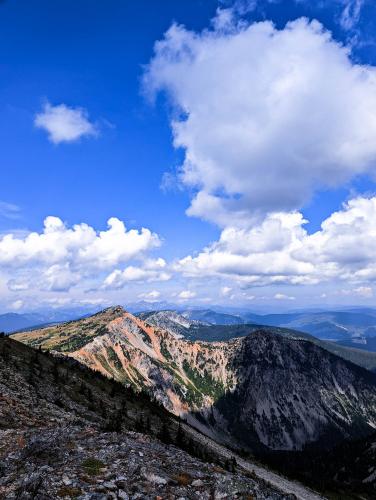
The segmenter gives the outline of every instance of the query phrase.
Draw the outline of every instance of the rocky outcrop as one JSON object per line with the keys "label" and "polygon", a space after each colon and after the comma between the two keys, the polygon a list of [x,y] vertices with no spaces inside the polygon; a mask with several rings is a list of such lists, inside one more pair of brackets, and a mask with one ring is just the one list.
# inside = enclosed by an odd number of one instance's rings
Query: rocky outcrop
{"label": "rocky outcrop", "polygon": [[9,432],[2,436],[3,444],[0,456],[2,461],[2,476],[0,480],[0,495],[6,499],[27,498],[53,499],[60,498],[77,498],[81,500],[98,499],[104,500],[110,498],[123,500],[164,498],[177,499],[181,498],[200,500],[216,498],[221,499],[247,499],[290,500],[295,497],[281,492],[262,481],[237,473],[232,473],[216,465],[199,461],[173,445],[167,445],[144,434],[129,431],[121,433],[105,433],[91,427],[69,427]]}
{"label": "rocky outcrop", "polygon": [[90,318],[28,333],[17,334],[13,337],[34,346],[61,352],[98,371],[136,389],[146,389],[171,412],[182,417],[210,436],[232,446],[253,450],[257,447],[284,450],[300,449],[306,445],[328,442],[328,435],[332,444],[345,438],[369,433],[376,425],[376,378],[373,374],[354,365],[299,337],[285,337],[260,329],[253,331],[249,336],[224,342],[192,342],[179,338],[171,332],[151,325],[119,308],[111,308]]}
{"label": "rocky outcrop", "polygon": [[144,322],[168,331],[178,338],[183,338],[188,336],[201,327],[210,325],[210,323],[196,320],[190,318],[173,310],[165,310],[161,311],[140,312],[137,316],[144,321]]}

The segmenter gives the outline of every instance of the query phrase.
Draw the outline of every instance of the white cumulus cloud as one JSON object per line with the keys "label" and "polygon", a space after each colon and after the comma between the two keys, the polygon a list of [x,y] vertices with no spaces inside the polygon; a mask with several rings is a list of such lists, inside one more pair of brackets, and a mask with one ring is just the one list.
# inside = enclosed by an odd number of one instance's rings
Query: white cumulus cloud
{"label": "white cumulus cloud", "polygon": [[297,299],[293,296],[291,296],[284,294],[280,293],[276,293],[274,296],[274,299],[279,300],[294,300]]}
{"label": "white cumulus cloud", "polygon": [[18,267],[23,264],[36,263],[55,264],[69,262],[75,267],[81,266],[103,269],[122,263],[138,255],[142,252],[160,246],[160,239],[156,234],[145,228],[127,230],[123,222],[113,216],[108,221],[108,229],[103,231],[97,231],[86,223],[77,224],[69,229],[59,217],[47,216],[44,222],[44,229],[42,233],[32,232],[23,237],[17,237],[11,233],[3,235],[0,239],[0,266],[4,265]]}
{"label": "white cumulus cloud", "polygon": [[[44,228],[42,232],[33,232],[22,235],[9,233],[0,237],[0,272],[9,275],[8,288],[14,292],[21,292],[30,289],[52,291],[66,291],[88,278],[99,279],[103,273],[120,273],[123,278],[142,280],[164,275],[160,272],[166,265],[165,260],[147,258],[147,252],[160,246],[161,241],[158,235],[145,228],[128,230],[123,222],[113,217],[108,220],[107,230],[98,231],[84,222],[68,227],[60,218],[49,216],[44,220]],[[136,267],[132,264],[123,270],[119,266],[134,259],[141,262],[140,267]],[[119,277],[108,279],[119,282]]]}
{"label": "white cumulus cloud", "polygon": [[183,290],[178,294],[178,298],[182,300],[186,300],[194,298],[197,295],[196,292],[195,292],[188,290]]}
{"label": "white cumulus cloud", "polygon": [[49,140],[55,144],[66,142],[74,142],[80,139],[81,137],[96,136],[98,132],[96,125],[89,120],[88,112],[84,108],[78,107],[75,108],[62,104],[54,106],[47,102],[44,106],[42,112],[36,114],[34,121],[35,126],[45,130],[48,134]]}
{"label": "white cumulus cloud", "polygon": [[11,309],[14,310],[18,311],[19,310],[22,308],[24,304],[22,300],[15,300],[10,306]]}
{"label": "white cumulus cloud", "polygon": [[215,222],[223,226],[248,226],[271,212],[296,210],[303,206],[318,188],[337,186],[361,173],[374,173],[376,155],[376,70],[370,66],[355,64],[351,59],[349,49],[334,40],[320,23],[302,18],[287,24],[284,29],[277,29],[269,21],[250,24],[232,19],[227,11],[226,23],[218,18],[211,29],[197,33],[175,24],[166,33],[164,39],[155,44],[155,52],[144,78],[145,89],[152,95],[165,90],[177,110],[171,123],[175,147],[185,150],[185,158],[180,173],[181,182],[196,191],[187,213]]}
{"label": "white cumulus cloud", "polygon": [[156,290],[153,290],[149,292],[144,292],[139,294],[138,297],[145,300],[150,301],[154,301],[160,298],[161,294],[160,292]]}
{"label": "white cumulus cloud", "polygon": [[103,289],[120,289],[124,287],[131,282],[148,282],[167,281],[172,277],[168,272],[164,271],[150,269],[134,266],[129,266],[122,270],[115,270],[109,275],[105,279],[103,285]]}
{"label": "white cumulus cloud", "polygon": [[368,296],[372,289],[364,284],[376,281],[376,197],[367,198],[359,197],[346,202],[342,209],[330,215],[321,225],[321,229],[309,235],[303,226],[307,222],[299,212],[269,214],[262,223],[249,229],[234,227],[228,227],[223,230],[219,239],[195,256],[188,256],[175,263],[175,269],[190,277],[216,276],[230,278],[247,285],[291,284],[315,284],[327,281],[340,280],[360,284],[355,290],[358,295]]}

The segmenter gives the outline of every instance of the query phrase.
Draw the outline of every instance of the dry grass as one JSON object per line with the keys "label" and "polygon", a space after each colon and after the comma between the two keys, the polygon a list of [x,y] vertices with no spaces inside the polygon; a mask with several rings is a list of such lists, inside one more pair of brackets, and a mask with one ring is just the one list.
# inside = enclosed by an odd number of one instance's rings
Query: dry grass
{"label": "dry grass", "polygon": [[93,458],[87,458],[81,464],[85,472],[90,476],[95,476],[99,474],[100,474],[101,470],[107,466],[101,461],[97,459]]}
{"label": "dry grass", "polygon": [[192,476],[190,474],[183,472],[173,478],[178,482],[178,484],[181,486],[185,486],[185,487],[191,484],[193,480]]}
{"label": "dry grass", "polygon": [[81,495],[82,491],[80,488],[76,488],[67,486],[62,486],[57,492],[57,496],[61,498],[67,497],[71,498],[75,498]]}
{"label": "dry grass", "polygon": [[24,437],[24,436],[21,435],[17,437],[17,448],[19,449],[23,449],[26,445],[26,441]]}
{"label": "dry grass", "polygon": [[215,472],[222,474],[226,474],[226,472],[222,467],[218,466],[213,466],[212,469]]}

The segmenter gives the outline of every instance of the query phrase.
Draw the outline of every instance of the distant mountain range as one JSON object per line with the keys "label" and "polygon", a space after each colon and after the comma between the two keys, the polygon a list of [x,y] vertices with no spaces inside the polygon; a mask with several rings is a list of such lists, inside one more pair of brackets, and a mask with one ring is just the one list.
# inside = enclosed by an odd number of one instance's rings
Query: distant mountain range
{"label": "distant mountain range", "polygon": [[28,328],[45,323],[47,322],[44,317],[36,313],[32,314],[5,313],[5,314],[0,315],[0,331],[8,333],[26,328]]}
{"label": "distant mountain range", "polygon": [[181,311],[181,314],[191,319],[201,320],[213,324],[232,324],[247,323],[290,328],[308,333],[320,339],[338,341],[376,337],[376,310],[368,309],[364,310],[346,311],[305,312],[270,314],[263,315],[251,313],[242,313],[235,315],[220,313],[210,310],[195,310]]}
{"label": "distant mountain range", "polygon": [[[348,311],[302,312],[260,315],[252,313],[240,313],[236,315],[220,312],[209,309],[178,309],[172,310],[189,321],[199,321],[202,325],[235,325],[248,324],[287,328],[307,333],[321,340],[337,342],[341,345],[369,351],[376,351],[376,338],[376,310],[369,309]],[[142,317],[146,318],[152,314],[164,312],[163,311],[144,311]]]}
{"label": "distant mountain range", "polygon": [[273,326],[281,326],[296,329],[326,340],[348,340],[354,337],[359,338],[376,337],[376,311],[369,310],[365,312],[336,311],[330,312],[302,313],[281,314],[257,315],[251,314],[243,316],[244,321],[256,322]]}
{"label": "distant mountain range", "polygon": [[[203,328],[210,325],[225,326],[232,326],[236,331],[236,325],[262,325],[292,329],[309,334],[321,340],[334,342],[338,343],[337,350],[341,346],[369,352],[376,352],[376,310],[370,309],[358,309],[343,311],[332,311],[300,312],[273,314],[257,314],[241,311],[237,314],[231,314],[221,311],[209,309],[190,308],[186,309],[165,302],[153,303],[144,301],[133,304],[131,310],[143,319],[153,316],[156,320],[158,314],[158,324],[188,338],[204,340],[225,340],[235,335],[242,335],[240,326],[237,333],[230,329],[221,329]],[[92,314],[97,309],[93,308],[77,308],[61,310],[50,310],[24,314],[10,313],[0,315],[0,331],[7,333],[72,320]],[[174,321],[166,318],[166,311],[176,316]],[[189,323],[189,329],[183,327]]]}
{"label": "distant mountain range", "polygon": [[10,313],[0,314],[0,332],[10,333],[13,332],[45,325],[54,324],[79,318],[91,314],[97,310],[96,308],[73,308],[71,309],[58,309],[56,310],[52,309],[44,311],[28,313]]}

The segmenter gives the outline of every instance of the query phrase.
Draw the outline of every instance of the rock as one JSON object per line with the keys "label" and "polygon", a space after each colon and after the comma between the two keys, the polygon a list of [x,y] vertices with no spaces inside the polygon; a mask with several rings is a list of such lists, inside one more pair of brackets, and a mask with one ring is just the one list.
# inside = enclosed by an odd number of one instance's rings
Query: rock
{"label": "rock", "polygon": [[198,480],[195,480],[190,484],[194,487],[199,487],[204,486],[204,482],[200,479],[196,479]]}
{"label": "rock", "polygon": [[215,491],[214,495],[214,499],[216,500],[220,500],[228,498],[228,494],[226,492],[220,491]]}
{"label": "rock", "polygon": [[166,485],[168,481],[167,480],[167,479],[156,474],[152,473],[147,473],[145,474],[144,475],[145,479],[150,482],[159,485]]}
{"label": "rock", "polygon": [[107,489],[112,491],[117,490],[117,485],[112,481],[107,481],[103,483],[103,487]]}
{"label": "rock", "polygon": [[115,478],[115,483],[118,488],[122,489],[126,488],[127,484],[127,478],[124,476],[119,476]]}

